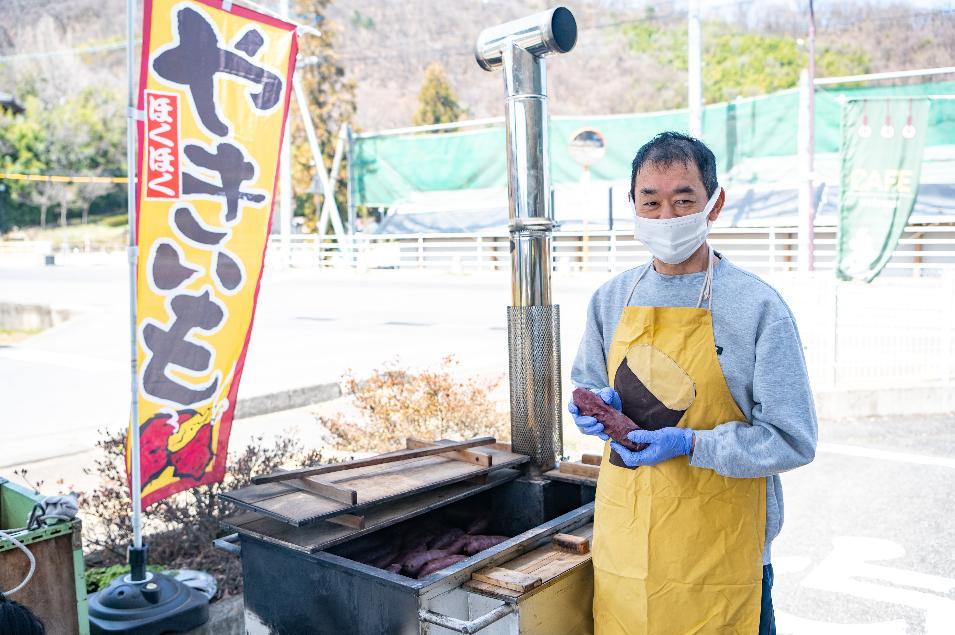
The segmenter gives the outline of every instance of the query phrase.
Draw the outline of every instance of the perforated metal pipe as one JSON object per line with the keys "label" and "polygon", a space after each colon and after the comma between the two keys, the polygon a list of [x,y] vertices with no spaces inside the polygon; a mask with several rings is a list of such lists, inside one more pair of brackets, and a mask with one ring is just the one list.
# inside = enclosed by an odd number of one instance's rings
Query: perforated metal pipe
{"label": "perforated metal pipe", "polygon": [[512,305],[508,309],[509,375],[513,450],[530,456],[536,471],[552,468],[562,452],[559,320],[559,307],[551,301],[551,236],[554,226],[551,205],[545,56],[569,52],[576,43],[577,27],[572,13],[564,7],[557,8],[487,29],[478,36],[475,55],[480,66],[489,72],[503,67],[506,99],[505,114],[508,179],[510,244],[512,267]]}

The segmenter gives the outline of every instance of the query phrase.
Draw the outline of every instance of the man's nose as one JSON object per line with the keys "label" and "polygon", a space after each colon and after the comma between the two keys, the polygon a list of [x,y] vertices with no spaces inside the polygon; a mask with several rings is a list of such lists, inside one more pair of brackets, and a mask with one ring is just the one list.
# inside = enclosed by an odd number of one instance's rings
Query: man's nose
{"label": "man's nose", "polygon": [[676,211],[674,206],[669,203],[661,203],[658,218],[662,220],[663,219],[668,219],[677,217]]}

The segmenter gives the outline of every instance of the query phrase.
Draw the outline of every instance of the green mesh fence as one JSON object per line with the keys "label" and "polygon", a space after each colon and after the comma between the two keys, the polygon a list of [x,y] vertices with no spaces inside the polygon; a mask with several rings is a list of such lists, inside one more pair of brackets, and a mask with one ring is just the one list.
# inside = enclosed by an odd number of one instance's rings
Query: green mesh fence
{"label": "green mesh fence", "polygon": [[[352,191],[356,205],[389,206],[418,192],[506,187],[505,140],[503,125],[483,129],[452,132],[365,136],[354,140],[353,152]],[[797,153],[798,90],[788,90],[761,97],[705,106],[703,117],[703,138],[718,157],[720,173],[725,173],[746,159],[793,156]],[[573,133],[584,126],[598,129],[606,141],[606,156],[590,168],[593,180],[626,181],[635,151],[655,134],[667,130],[687,130],[686,109],[655,113],[585,117],[554,117],[550,124],[552,184],[579,182],[581,169],[567,152],[567,143]],[[846,98],[893,96],[955,95],[955,81],[908,85],[850,88],[820,88],[816,90],[815,143],[816,153],[839,152],[841,102]],[[955,100],[934,100],[930,111],[927,146],[955,145]]]}

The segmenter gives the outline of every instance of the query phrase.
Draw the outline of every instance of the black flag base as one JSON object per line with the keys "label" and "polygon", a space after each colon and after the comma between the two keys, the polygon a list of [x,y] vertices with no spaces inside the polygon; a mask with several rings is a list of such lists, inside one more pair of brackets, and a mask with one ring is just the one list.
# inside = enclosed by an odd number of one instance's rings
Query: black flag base
{"label": "black flag base", "polygon": [[130,548],[131,574],[117,578],[105,588],[88,597],[91,635],[158,635],[162,633],[187,631],[202,625],[208,620],[209,612],[208,599],[200,592],[167,575],[145,572],[145,546],[141,549]]}

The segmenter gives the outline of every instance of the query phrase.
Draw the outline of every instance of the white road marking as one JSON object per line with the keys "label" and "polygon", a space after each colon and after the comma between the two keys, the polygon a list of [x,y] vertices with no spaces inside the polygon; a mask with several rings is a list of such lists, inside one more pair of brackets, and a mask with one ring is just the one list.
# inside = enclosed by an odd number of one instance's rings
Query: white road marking
{"label": "white road marking", "polygon": [[922,465],[946,467],[955,469],[955,458],[883,450],[852,445],[835,443],[818,443],[817,452],[829,453],[868,458],[896,462]]}
{"label": "white road marking", "polygon": [[[955,601],[945,596],[955,589],[955,579],[874,564],[870,562],[902,557],[906,550],[897,543],[879,538],[841,536],[833,540],[834,550],[802,580],[801,585],[808,588],[839,594],[845,594],[886,604],[896,604],[923,610],[925,617],[925,635],[938,635],[949,634],[955,621]],[[879,580],[878,584],[862,580]],[[813,630],[814,635],[819,635],[820,630]]]}
{"label": "white road marking", "polygon": [[907,625],[905,620],[893,620],[889,622],[883,622],[864,624],[829,623],[811,619],[803,618],[776,609],[775,614],[777,631],[778,635],[907,635]]}

